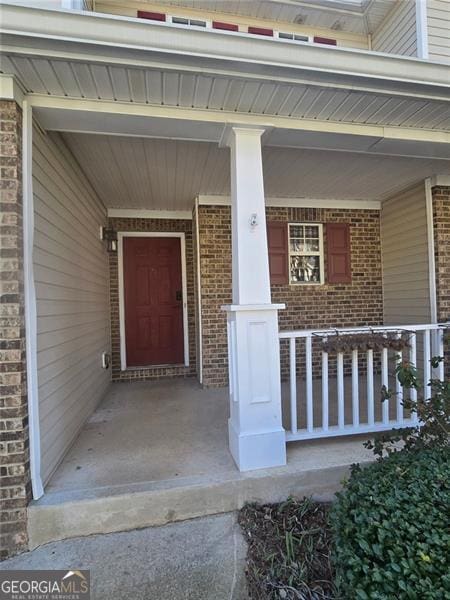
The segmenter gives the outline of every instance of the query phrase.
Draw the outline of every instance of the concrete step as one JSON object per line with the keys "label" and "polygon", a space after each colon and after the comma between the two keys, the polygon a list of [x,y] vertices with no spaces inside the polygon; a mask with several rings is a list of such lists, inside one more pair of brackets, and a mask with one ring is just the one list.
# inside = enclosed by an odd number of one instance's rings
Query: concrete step
{"label": "concrete step", "polygon": [[[243,473],[231,473],[190,477],[144,483],[79,490],[64,490],[50,492],[29,506],[29,540],[31,549],[49,542],[74,537],[131,530],[204,516],[235,511],[239,509],[247,502],[279,502],[290,496],[311,496],[324,500],[330,500],[341,485],[342,480],[348,475],[350,465],[357,460],[364,463],[372,459],[362,448],[361,441],[341,442],[321,448],[318,455],[322,460],[290,460],[287,466]],[[328,452],[338,446],[341,452]]]}

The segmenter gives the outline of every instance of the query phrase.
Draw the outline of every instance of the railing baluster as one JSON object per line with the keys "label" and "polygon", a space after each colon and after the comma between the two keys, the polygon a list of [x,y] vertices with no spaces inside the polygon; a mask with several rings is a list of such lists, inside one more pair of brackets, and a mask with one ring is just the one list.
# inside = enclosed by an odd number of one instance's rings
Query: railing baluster
{"label": "railing baluster", "polygon": [[429,384],[431,377],[431,339],[430,330],[426,329],[423,333],[423,339],[424,367],[423,365],[424,378],[423,382],[424,396],[427,401],[430,397],[430,389]]}
{"label": "railing baluster", "polygon": [[[382,350],[382,386],[384,386],[386,390],[389,388],[388,371],[388,348],[384,347]],[[389,421],[389,399],[385,398],[382,403],[382,415],[383,423],[388,425]]]}
{"label": "railing baluster", "polygon": [[358,350],[354,349],[352,352],[352,417],[353,427],[359,427],[359,381],[358,358]]}
{"label": "railing baluster", "polygon": [[368,421],[368,425],[373,425],[375,421],[374,408],[374,390],[373,367],[373,350],[369,349],[371,350],[367,350],[367,399]]}
{"label": "railing baluster", "polygon": [[[400,383],[396,373],[395,378],[395,382],[396,404],[396,419],[398,423],[403,423],[403,407],[402,403],[403,397],[403,392],[402,387]],[[403,353],[401,350],[397,352],[396,357],[398,361],[396,360],[395,364],[396,368],[403,359]],[[397,338],[401,338],[402,335],[401,332],[397,334]]]}
{"label": "railing baluster", "polygon": [[343,353],[338,351],[337,358],[337,386],[338,408],[338,425],[339,429],[343,429],[345,424],[345,419],[344,386],[344,376]]}
{"label": "railing baluster", "polygon": [[[411,364],[415,367],[417,367],[417,347],[416,334],[415,332],[411,334],[410,339],[410,357],[409,359]],[[417,399],[417,390],[412,388],[410,391],[412,401],[416,401]]]}
{"label": "railing baluster", "polygon": [[308,432],[313,432],[313,386],[312,379],[313,381],[312,362],[312,339],[311,335],[308,335],[305,340],[306,354],[306,388],[307,410],[307,428]]}
{"label": "railing baluster", "polygon": [[[328,353],[322,350],[322,426],[324,431],[328,431],[329,425],[329,399],[328,376]],[[325,337],[322,341],[326,341]]]}
{"label": "railing baluster", "polygon": [[[442,329],[438,329],[436,333],[437,334],[438,356],[444,358],[444,332]],[[443,382],[444,380],[445,369],[444,368],[444,361],[440,361],[438,368],[438,376],[439,380]]]}
{"label": "railing baluster", "polygon": [[290,398],[291,420],[291,430],[293,434],[296,434],[298,429],[297,420],[297,402],[296,367],[296,338],[292,336],[289,340],[290,356]]}

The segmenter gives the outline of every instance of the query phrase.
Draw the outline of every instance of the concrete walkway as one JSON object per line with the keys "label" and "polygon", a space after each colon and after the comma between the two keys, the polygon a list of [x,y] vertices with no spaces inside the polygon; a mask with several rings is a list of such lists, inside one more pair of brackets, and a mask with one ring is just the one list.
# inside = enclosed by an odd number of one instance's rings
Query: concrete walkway
{"label": "concrete walkway", "polygon": [[92,536],[49,543],[30,552],[0,563],[0,571],[7,569],[91,569],[92,600],[247,600],[244,572],[246,545],[236,521],[236,513],[223,514],[128,532]]}

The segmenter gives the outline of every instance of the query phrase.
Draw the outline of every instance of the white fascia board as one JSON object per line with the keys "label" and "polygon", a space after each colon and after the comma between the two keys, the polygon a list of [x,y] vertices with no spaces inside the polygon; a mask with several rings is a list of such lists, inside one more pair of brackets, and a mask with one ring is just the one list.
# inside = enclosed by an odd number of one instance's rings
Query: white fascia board
{"label": "white fascia board", "polygon": [[276,38],[261,39],[238,32],[218,32],[214,30],[195,31],[188,28],[176,28],[169,24],[145,21],[141,19],[95,13],[80,13],[4,4],[2,8],[1,32],[4,50],[19,53],[24,50],[30,55],[45,50],[47,56],[61,57],[70,48],[71,59],[95,61],[102,55],[109,54],[108,61],[146,60],[149,54],[160,62],[160,66],[176,63],[177,68],[204,69],[212,67],[215,72],[224,66],[236,75],[241,74],[246,77],[251,73],[256,73],[263,79],[297,78],[300,73],[314,80],[337,78],[347,86],[361,84],[390,93],[394,90],[440,94],[444,96],[450,87],[448,76],[448,65],[420,60],[415,57],[405,57],[339,47],[329,48],[300,42],[296,52]]}
{"label": "white fascia board", "polygon": [[[265,203],[267,207],[307,208],[351,209],[374,210],[381,210],[381,202],[377,200],[365,200],[327,199],[297,198],[267,197]],[[231,200],[229,196],[217,195],[199,195],[198,200],[198,205],[217,206],[231,206]]]}
{"label": "white fascia board", "polygon": [[156,210],[148,209],[130,209],[108,208],[107,213],[108,218],[136,218],[159,219],[169,219],[192,220],[192,211],[188,210],[184,211]]}

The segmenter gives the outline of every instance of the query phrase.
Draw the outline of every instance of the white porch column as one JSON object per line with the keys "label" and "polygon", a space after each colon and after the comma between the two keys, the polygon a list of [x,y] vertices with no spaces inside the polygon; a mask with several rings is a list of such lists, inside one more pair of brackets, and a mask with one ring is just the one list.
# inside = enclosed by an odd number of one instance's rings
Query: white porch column
{"label": "white porch column", "polygon": [[263,130],[239,128],[232,128],[227,141],[231,149],[232,248],[232,272],[233,304],[224,308],[227,312],[230,394],[229,444],[234,460],[241,471],[282,465],[286,465],[286,443],[281,418],[280,360],[278,330],[278,309],[285,307],[271,303],[261,148],[261,137]]}

